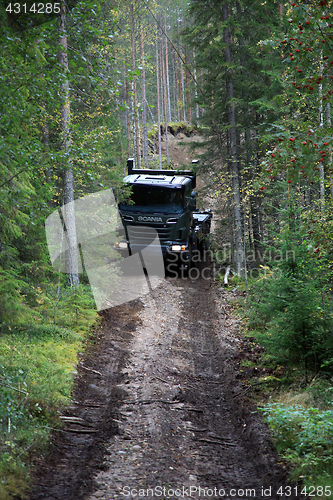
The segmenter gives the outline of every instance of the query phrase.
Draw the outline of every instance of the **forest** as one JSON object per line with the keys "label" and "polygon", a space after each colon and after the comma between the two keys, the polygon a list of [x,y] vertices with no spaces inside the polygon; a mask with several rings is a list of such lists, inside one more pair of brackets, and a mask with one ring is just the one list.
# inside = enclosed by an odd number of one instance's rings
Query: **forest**
{"label": "forest", "polygon": [[[265,367],[282,366],[283,376],[267,376],[267,392],[278,399],[267,404],[263,395],[262,411],[271,428],[279,453],[290,465],[292,478],[305,484],[331,485],[333,468],[333,416],[332,403],[333,337],[332,294],[333,282],[333,147],[331,105],[333,97],[333,0],[305,0],[299,3],[270,0],[131,0],[71,0],[48,3],[1,1],[0,150],[0,498],[20,498],[29,483],[30,470],[48,445],[50,430],[56,425],[59,409],[70,401],[77,356],[91,340],[91,330],[99,320],[86,272],[63,273],[51,264],[45,233],[45,220],[63,204],[112,187],[124,197],[128,195],[122,184],[127,158],[133,157],[138,168],[174,168],[168,152],[168,139],[181,133],[199,139],[202,152],[197,172],[207,183],[198,195],[201,201],[207,196],[214,200],[215,230],[211,237],[211,251],[218,265],[232,266],[231,286],[244,291],[247,300],[234,311],[241,315],[244,333],[266,349],[260,363]],[[223,273],[214,279],[223,284]]]}

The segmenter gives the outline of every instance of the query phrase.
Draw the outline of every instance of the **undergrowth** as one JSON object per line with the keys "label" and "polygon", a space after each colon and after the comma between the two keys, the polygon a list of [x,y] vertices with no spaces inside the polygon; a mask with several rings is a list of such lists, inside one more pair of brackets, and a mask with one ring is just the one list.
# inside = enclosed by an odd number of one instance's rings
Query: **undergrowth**
{"label": "undergrowth", "polygon": [[302,359],[297,363],[293,357],[289,360],[278,351],[273,350],[270,343],[263,342],[265,331],[264,327],[253,330],[249,321],[249,314],[248,303],[237,302],[232,303],[236,314],[242,315],[245,336],[249,338],[252,344],[259,347],[261,353],[250,360],[246,360],[241,364],[244,369],[249,368],[255,370],[256,378],[251,378],[248,382],[253,389],[258,403],[258,407],[271,430],[274,443],[281,458],[288,468],[290,480],[302,486],[304,492],[310,492],[313,499],[331,498],[333,494],[333,377],[324,364],[321,371],[314,371],[309,368],[305,369]]}
{"label": "undergrowth", "polygon": [[331,497],[333,493],[333,334],[331,255],[324,248],[319,259],[307,231],[305,223],[296,225],[288,218],[285,224],[281,224],[280,233],[272,238],[273,244],[265,251],[269,257],[263,265],[259,266],[257,279],[248,277],[247,287],[243,278],[235,276],[230,279],[230,289],[236,288],[240,296],[248,290],[245,303],[232,296],[230,302],[236,313],[242,316],[245,333],[257,354],[243,361],[239,371],[248,374],[248,382],[252,387],[263,415],[269,426],[278,452],[288,467],[291,480],[308,488],[313,487],[311,498]]}
{"label": "undergrowth", "polygon": [[[301,481],[304,486],[309,487],[314,486],[316,494],[319,487],[326,487],[325,497],[330,496],[333,491],[333,409],[323,410],[312,407],[306,408],[300,405],[287,405],[276,402],[267,404],[262,409],[264,416],[272,431],[276,449],[282,457],[290,466],[290,479],[296,482]],[[324,495],[318,494],[316,498]]]}
{"label": "undergrowth", "polygon": [[29,477],[34,457],[41,456],[48,445],[50,430],[59,426],[59,414],[62,408],[68,404],[71,398],[74,371],[77,361],[77,353],[82,350],[87,339],[87,335],[97,317],[93,299],[89,287],[82,285],[77,289],[69,289],[58,285],[53,288],[42,289],[36,286],[32,293],[37,297],[34,313],[35,321],[27,323],[21,322],[12,325],[7,321],[0,339],[0,500],[9,500],[16,496],[23,498],[29,482]]}

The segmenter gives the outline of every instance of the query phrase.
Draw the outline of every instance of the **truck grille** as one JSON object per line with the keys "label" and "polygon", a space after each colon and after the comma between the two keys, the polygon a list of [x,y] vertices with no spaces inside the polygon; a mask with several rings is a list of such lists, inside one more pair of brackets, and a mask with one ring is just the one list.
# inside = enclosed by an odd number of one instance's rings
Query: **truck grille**
{"label": "truck grille", "polygon": [[159,238],[162,245],[171,240],[172,227],[164,227],[164,224],[155,224],[148,227],[140,224],[130,223],[128,226],[128,236],[131,244],[142,244],[146,245],[150,243],[154,240],[156,235],[155,230],[158,234]]}

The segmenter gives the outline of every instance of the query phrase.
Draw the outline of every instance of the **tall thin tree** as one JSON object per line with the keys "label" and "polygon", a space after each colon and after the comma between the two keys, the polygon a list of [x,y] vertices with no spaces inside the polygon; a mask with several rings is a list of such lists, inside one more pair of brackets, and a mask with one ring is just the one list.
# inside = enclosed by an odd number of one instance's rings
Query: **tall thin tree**
{"label": "tall thin tree", "polygon": [[[230,69],[228,69],[226,77],[226,86],[228,102],[228,114],[230,145],[230,157],[232,181],[233,203],[235,226],[235,251],[236,255],[235,262],[236,272],[240,275],[244,275],[244,250],[242,236],[241,197],[240,193],[239,172],[237,138],[236,115],[235,105],[233,101],[234,97],[233,82]],[[225,48],[225,59],[226,65],[230,68],[232,61],[230,43],[231,45],[228,23],[229,18],[228,13],[228,5],[225,1],[222,6],[222,18],[225,25],[223,32],[223,37]]]}
{"label": "tall thin tree", "polygon": [[168,123],[167,121],[168,109],[167,88],[166,69],[165,67],[166,59],[164,56],[163,44],[161,44],[161,81],[163,96],[164,116],[165,138],[166,151],[167,165],[169,166],[170,161],[169,158],[169,154],[168,133]]}
{"label": "tall thin tree", "polygon": [[64,229],[66,237],[66,260],[65,264],[68,277],[68,282],[71,287],[79,284],[79,266],[74,205],[74,178],[72,166],[70,123],[71,119],[70,114],[70,93],[68,75],[69,70],[68,59],[68,48],[66,18],[66,9],[65,0],[60,0],[59,31],[59,41],[60,49],[58,55],[59,63],[63,71],[63,75],[61,89],[61,122],[62,146],[64,162],[63,181],[63,203]]}
{"label": "tall thin tree", "polygon": [[168,40],[166,34],[167,34],[167,30],[166,13],[165,14],[164,20],[165,44],[165,79],[166,83],[167,105],[167,116],[166,120],[171,123],[171,111],[170,92],[169,71],[168,47]]}
{"label": "tall thin tree", "polygon": [[156,39],[156,69],[157,91],[157,104],[158,126],[158,141],[159,163],[159,169],[162,169],[162,163],[161,140],[161,124],[160,101],[160,75],[159,52],[159,29],[157,26]]}
{"label": "tall thin tree", "polygon": [[141,156],[140,153],[139,118],[138,104],[137,93],[136,66],[136,52],[135,35],[135,31],[134,12],[133,1],[131,1],[130,8],[130,15],[131,33],[132,55],[133,84],[133,97],[134,101],[133,105],[134,109],[134,133],[135,155],[137,168],[140,168],[140,160]]}
{"label": "tall thin tree", "polygon": [[144,40],[144,36],[143,27],[140,22],[140,45],[141,67],[141,84],[142,104],[143,108],[142,113],[142,128],[143,134],[142,132],[143,149],[142,147],[143,153],[143,163],[146,168],[148,168],[148,141],[147,118],[147,112],[146,89],[145,61]]}

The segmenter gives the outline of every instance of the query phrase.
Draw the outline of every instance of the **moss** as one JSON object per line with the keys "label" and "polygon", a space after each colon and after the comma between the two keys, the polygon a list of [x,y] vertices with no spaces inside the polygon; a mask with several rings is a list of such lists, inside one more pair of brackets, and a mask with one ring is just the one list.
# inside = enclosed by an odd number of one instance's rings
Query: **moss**
{"label": "moss", "polygon": [[[189,137],[197,133],[197,129],[194,125],[188,124],[184,121],[180,122],[172,122],[167,124],[168,132],[176,138],[178,134],[182,133]],[[148,132],[148,138],[158,140],[158,125],[153,125]],[[161,134],[164,135],[165,133],[165,124],[161,122]]]}

